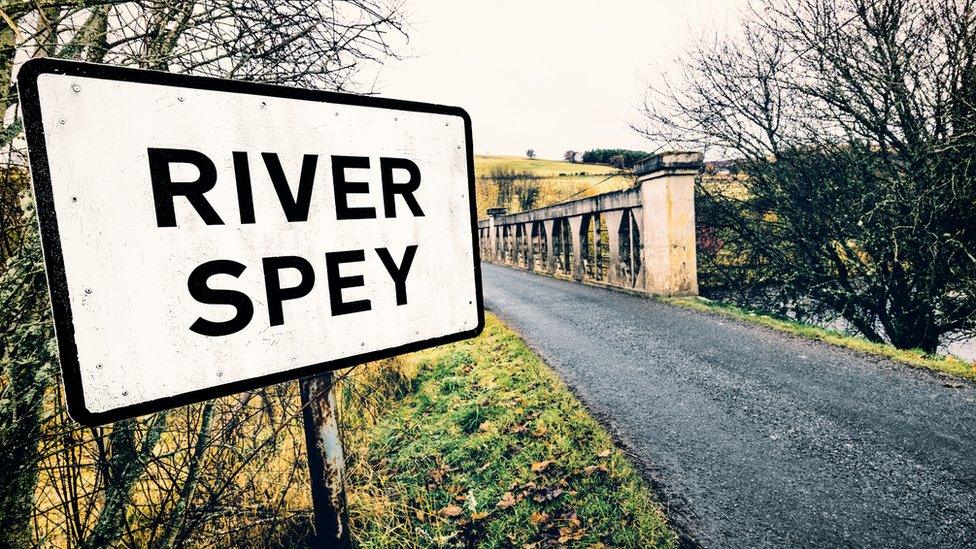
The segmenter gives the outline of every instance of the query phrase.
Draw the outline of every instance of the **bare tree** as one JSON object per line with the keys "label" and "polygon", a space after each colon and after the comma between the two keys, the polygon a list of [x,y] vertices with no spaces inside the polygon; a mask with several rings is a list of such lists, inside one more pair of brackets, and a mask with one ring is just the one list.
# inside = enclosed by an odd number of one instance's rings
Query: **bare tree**
{"label": "bare tree", "polygon": [[685,71],[679,84],[650,90],[644,111],[648,125],[638,129],[659,142],[706,148],[738,159],[744,178],[721,185],[705,180],[698,186],[703,221],[718,230],[724,245],[717,269],[745,288],[749,298],[806,312],[839,314],[868,339],[934,352],[947,334],[972,334],[976,327],[976,177],[974,127],[976,112],[976,4],[971,0],[802,0],[786,3],[762,0],[738,34],[700,46],[681,59]]}
{"label": "bare tree", "polygon": [[[221,546],[267,545],[280,529],[300,529],[307,516],[288,516],[285,501],[303,470],[296,450],[285,460],[276,460],[286,441],[303,441],[294,386],[280,386],[96,429],[82,429],[66,417],[53,355],[52,331],[34,213],[26,189],[27,174],[16,91],[16,65],[25,58],[49,56],[162,70],[338,90],[359,89],[354,77],[363,66],[395,56],[394,46],[404,29],[399,3],[380,0],[92,0],[7,0],[0,8],[0,174],[4,186],[0,198],[0,263],[0,328],[5,334],[0,347],[0,546],[32,546],[42,542],[74,547],[183,545],[194,539]],[[243,508],[230,503],[245,498],[255,506]]]}
{"label": "bare tree", "polygon": [[526,154],[527,158],[532,159],[536,158],[536,153],[534,149],[527,149]]}
{"label": "bare tree", "polygon": [[574,163],[577,162],[578,153],[576,151],[572,150],[567,150],[564,154],[564,160]]}

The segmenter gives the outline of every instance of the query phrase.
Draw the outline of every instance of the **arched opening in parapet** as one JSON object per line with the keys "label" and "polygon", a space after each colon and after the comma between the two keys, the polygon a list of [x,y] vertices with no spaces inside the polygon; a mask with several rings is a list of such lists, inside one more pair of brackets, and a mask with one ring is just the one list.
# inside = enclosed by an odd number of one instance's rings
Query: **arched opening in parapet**
{"label": "arched opening in parapet", "polygon": [[620,280],[625,281],[632,287],[636,285],[640,273],[641,243],[639,227],[633,209],[624,210],[618,230],[620,248],[619,253],[620,261],[617,267]]}
{"label": "arched opening in parapet", "polygon": [[585,278],[596,281],[606,281],[608,277],[608,262],[609,252],[608,231],[605,217],[600,213],[585,215],[582,220],[580,237],[581,247],[581,254]]}
{"label": "arched opening in parapet", "polygon": [[517,265],[517,246],[516,248],[517,241],[516,232],[517,228],[516,224],[507,226],[509,233],[507,244],[508,246],[508,263],[512,265]]}
{"label": "arched opening in parapet", "polygon": [[535,264],[533,268],[540,271],[546,271],[548,263],[548,240],[543,222],[534,222],[532,225],[532,257]]}
{"label": "arched opening in parapet", "polygon": [[572,275],[572,264],[573,256],[571,230],[569,220],[565,218],[556,218],[553,224],[553,243],[554,247],[556,272],[565,275]]}
{"label": "arched opening in parapet", "polygon": [[557,218],[553,221],[552,236],[554,260],[554,268],[557,273],[563,272],[562,258],[563,254],[563,227],[562,220]]}
{"label": "arched opening in parapet", "polygon": [[594,215],[583,215],[580,227],[580,255],[584,278],[588,279],[595,280],[597,275],[596,260],[598,247],[598,243],[594,237],[593,230],[598,222],[594,222]]}
{"label": "arched opening in parapet", "polygon": [[525,230],[525,226],[522,222],[515,226],[515,264],[520,267],[528,268],[528,245]]}
{"label": "arched opening in parapet", "polygon": [[500,261],[502,257],[503,242],[502,233],[502,226],[496,225],[495,228],[495,237],[494,244],[491,255],[493,261]]}

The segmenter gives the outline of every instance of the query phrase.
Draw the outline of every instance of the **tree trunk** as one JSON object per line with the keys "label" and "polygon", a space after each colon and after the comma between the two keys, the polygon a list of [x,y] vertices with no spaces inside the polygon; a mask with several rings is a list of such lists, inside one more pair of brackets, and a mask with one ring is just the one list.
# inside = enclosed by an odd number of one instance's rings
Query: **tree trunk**
{"label": "tree trunk", "polygon": [[135,420],[124,420],[114,424],[109,440],[112,455],[109,459],[110,479],[106,479],[105,502],[90,536],[81,545],[82,549],[92,549],[113,546],[125,529],[126,509],[131,495],[131,491],[136,479],[144,473],[150,456],[159,440],[166,423],[166,413],[162,412],[152,417],[150,425],[143,438],[141,446],[137,448],[135,440],[136,428]]}
{"label": "tree trunk", "polygon": [[931,310],[919,315],[906,315],[898,317],[890,325],[886,326],[885,332],[893,346],[900,349],[919,349],[929,354],[936,354],[940,341],[940,332],[934,322],[934,316]]}
{"label": "tree trunk", "polygon": [[4,115],[14,99],[11,89],[11,83],[14,57],[16,52],[16,36],[15,29],[5,22],[0,25],[0,147],[5,146],[19,134],[20,128],[19,120],[15,119],[9,126],[4,126],[3,121]]}
{"label": "tree trunk", "polygon": [[199,480],[200,466],[205,452],[209,444],[211,425],[214,412],[214,401],[210,400],[205,403],[202,413],[201,423],[193,453],[190,458],[187,476],[180,491],[179,499],[176,503],[162,534],[156,545],[160,548],[176,546],[182,546],[186,536],[186,514]]}

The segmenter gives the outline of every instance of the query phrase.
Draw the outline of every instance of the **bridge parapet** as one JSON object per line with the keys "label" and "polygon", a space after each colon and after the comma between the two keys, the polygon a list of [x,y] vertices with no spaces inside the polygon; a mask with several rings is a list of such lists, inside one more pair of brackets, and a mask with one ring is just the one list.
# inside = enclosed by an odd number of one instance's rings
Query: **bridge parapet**
{"label": "bridge parapet", "polygon": [[482,259],[581,282],[624,289],[652,295],[698,295],[697,281],[694,209],[694,180],[703,165],[703,154],[695,152],[674,152],[651,155],[634,165],[638,183],[632,188],[508,215],[493,208],[488,219],[479,221],[479,231]]}

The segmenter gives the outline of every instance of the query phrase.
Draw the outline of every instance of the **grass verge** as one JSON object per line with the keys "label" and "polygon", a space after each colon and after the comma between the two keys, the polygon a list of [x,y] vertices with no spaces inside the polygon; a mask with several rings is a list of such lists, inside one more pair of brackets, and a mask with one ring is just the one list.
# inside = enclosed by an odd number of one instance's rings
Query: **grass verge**
{"label": "grass verge", "polygon": [[887,358],[902,363],[972,380],[976,380],[976,363],[972,363],[949,356],[927,354],[920,350],[906,350],[898,349],[890,345],[875,343],[862,338],[787,319],[771,316],[731,305],[695,297],[673,298],[657,298],[663,302],[692,309],[721,315],[778,330],[797,336],[821,341],[868,354]]}
{"label": "grass verge", "polygon": [[510,330],[491,314],[481,337],[405,357],[411,387],[404,398],[391,403],[377,423],[347,432],[349,459],[347,490],[353,534],[360,547],[515,547],[536,548],[555,546],[601,547],[673,547],[677,539],[642,479],[605,431],[585,410],[560,379]]}

